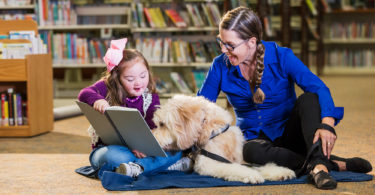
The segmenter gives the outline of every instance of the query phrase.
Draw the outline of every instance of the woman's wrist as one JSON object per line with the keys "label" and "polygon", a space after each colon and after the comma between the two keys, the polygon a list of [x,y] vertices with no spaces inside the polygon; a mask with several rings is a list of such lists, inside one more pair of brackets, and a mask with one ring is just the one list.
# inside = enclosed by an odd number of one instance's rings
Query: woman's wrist
{"label": "woman's wrist", "polygon": [[320,122],[331,126],[332,127],[334,127],[335,121],[336,120],[332,117],[324,117],[323,119],[322,117],[322,122]]}

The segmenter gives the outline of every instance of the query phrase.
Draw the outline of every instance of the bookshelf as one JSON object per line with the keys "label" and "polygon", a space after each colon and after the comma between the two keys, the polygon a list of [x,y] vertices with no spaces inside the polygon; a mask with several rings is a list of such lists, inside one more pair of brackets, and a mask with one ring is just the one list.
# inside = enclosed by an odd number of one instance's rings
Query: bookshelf
{"label": "bookshelf", "polygon": [[41,35],[47,44],[53,59],[54,87],[54,96],[57,98],[66,98],[77,97],[79,90],[91,84],[96,81],[104,70],[105,66],[102,59],[111,39],[122,37],[130,37],[131,7],[132,0],[115,0],[117,1],[105,0],[94,1],[88,0],[46,0],[37,4],[39,29]]}
{"label": "bookshelf", "polygon": [[[50,54],[34,54],[32,55],[27,55],[25,59],[0,59],[0,91],[4,91],[9,88],[13,88],[14,92],[22,94],[23,98],[26,98],[27,111],[26,116],[28,121],[26,125],[10,126],[0,126],[0,137],[8,137],[31,136],[43,133],[53,129],[53,105],[52,82],[52,62]],[[0,34],[5,34],[12,30],[34,30],[37,34],[37,24],[33,21],[26,20],[6,21],[0,21]],[[26,40],[8,40],[4,39],[0,42],[17,42],[28,41]]]}
{"label": "bookshelf", "polygon": [[[141,1],[137,2],[132,5],[133,13],[132,26],[131,31],[134,42],[134,47],[142,52],[151,65],[152,71],[157,80],[167,85],[172,87],[168,89],[160,89],[163,93],[159,96],[167,98],[176,93],[186,93],[193,95],[197,92],[198,88],[194,72],[203,72],[207,71],[214,56],[218,55],[220,51],[215,39],[218,32],[218,25],[222,14],[224,13],[226,4],[230,1],[218,0],[213,1],[207,0],[184,0],[176,1],[160,0],[158,1]],[[187,90],[179,90],[179,86],[176,81],[171,77],[176,73],[183,79],[188,87]]]}
{"label": "bookshelf", "polygon": [[0,19],[5,20],[26,19],[36,20],[36,17],[34,9],[35,9],[34,1],[32,0],[27,1],[7,0],[0,0]]}
{"label": "bookshelf", "polygon": [[373,20],[375,17],[375,5],[369,1],[364,1],[364,4],[359,5],[347,3],[348,4],[330,5],[332,10],[324,13],[324,19],[322,32],[324,36],[322,41],[323,47],[322,51],[323,59],[321,70],[321,74],[356,74],[360,75],[373,74],[375,73],[375,34],[373,30],[375,27]]}

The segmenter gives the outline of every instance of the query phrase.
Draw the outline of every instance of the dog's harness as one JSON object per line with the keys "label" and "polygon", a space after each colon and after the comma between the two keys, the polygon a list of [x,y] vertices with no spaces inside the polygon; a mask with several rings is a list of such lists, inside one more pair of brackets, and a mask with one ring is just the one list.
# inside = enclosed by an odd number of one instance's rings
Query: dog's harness
{"label": "dog's harness", "polygon": [[[192,148],[192,152],[195,158],[198,154],[199,154],[203,155],[214,160],[216,160],[225,163],[231,163],[230,161],[225,158],[221,156],[210,152],[206,150],[201,148],[198,146],[194,145]],[[209,139],[212,139],[221,134],[225,132],[229,129],[230,125],[228,124],[227,124],[218,131],[212,133]]]}

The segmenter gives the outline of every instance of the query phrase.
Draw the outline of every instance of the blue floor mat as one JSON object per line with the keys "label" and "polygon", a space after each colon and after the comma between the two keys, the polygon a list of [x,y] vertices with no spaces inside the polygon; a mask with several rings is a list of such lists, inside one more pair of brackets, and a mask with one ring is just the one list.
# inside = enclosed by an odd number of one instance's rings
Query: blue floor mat
{"label": "blue floor mat", "polygon": [[[149,190],[171,188],[198,188],[209,187],[232,186],[241,186],[264,185],[275,185],[298,184],[303,184],[307,183],[306,175],[295,179],[284,181],[267,181],[261,184],[247,184],[240,182],[230,182],[220,179],[209,176],[204,176],[193,173],[189,174],[177,171],[168,171],[160,172],[155,175],[141,175],[137,178],[133,178],[112,172],[104,171],[101,179],[103,187],[108,190],[115,191]],[[372,180],[373,176],[368,174],[348,172],[336,172],[332,171],[331,174],[338,182],[354,182],[367,181]]]}

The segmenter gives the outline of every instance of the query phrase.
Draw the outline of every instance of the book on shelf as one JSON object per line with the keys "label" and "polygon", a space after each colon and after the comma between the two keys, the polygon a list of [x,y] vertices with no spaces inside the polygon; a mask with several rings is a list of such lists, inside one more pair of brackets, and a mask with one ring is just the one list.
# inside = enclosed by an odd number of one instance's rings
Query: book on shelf
{"label": "book on shelf", "polygon": [[170,76],[173,82],[177,88],[181,93],[185,93],[189,94],[193,92],[192,91],[188,86],[182,76],[177,72],[172,72],[171,71]]}
{"label": "book on shelf", "polygon": [[24,112],[21,104],[22,100],[22,96],[14,91],[13,88],[8,88],[7,90],[0,93],[1,100],[0,107],[0,126],[14,126],[25,125],[24,121],[23,123],[23,118]]}
{"label": "book on shelf", "polygon": [[187,23],[184,20],[179,14],[176,10],[172,9],[166,9],[165,12],[168,17],[172,20],[174,25],[177,27],[181,28],[185,28],[187,27]]}
{"label": "book on shelf", "polygon": [[207,70],[205,69],[196,69],[191,71],[192,77],[193,82],[196,90],[195,92],[196,92],[200,89],[204,82],[206,76]]}
{"label": "book on shelf", "polygon": [[9,116],[8,105],[8,101],[6,93],[2,93],[0,94],[1,96],[1,115],[2,121],[1,126],[9,126]]}
{"label": "book on shelf", "polygon": [[96,110],[91,106],[85,103],[76,101],[81,110],[103,142],[108,145],[123,145],[130,148],[132,150],[137,150],[149,156],[157,156],[166,157],[166,154],[159,144],[155,137],[153,135],[149,127],[139,111],[138,109],[116,106],[112,106],[107,108],[103,114]]}
{"label": "book on shelf", "polygon": [[310,32],[314,38],[315,40],[319,40],[320,38],[320,36],[317,31],[314,27],[314,25],[313,25],[311,20],[308,16],[306,19],[305,17],[307,25]]}
{"label": "book on shelf", "polygon": [[201,27],[205,26],[205,25],[199,12],[197,12],[196,6],[193,4],[186,4],[186,8],[192,21],[194,26],[197,27]]}
{"label": "book on shelf", "polygon": [[1,55],[2,59],[25,59],[25,56],[31,54],[32,54],[32,47],[31,43],[2,43],[0,48],[2,49]]}
{"label": "book on shelf", "polygon": [[141,3],[136,3],[136,9],[138,20],[137,18],[138,22],[138,27],[142,27],[142,28],[146,27],[145,17],[143,9],[143,4]]}
{"label": "book on shelf", "polygon": [[310,12],[313,16],[317,16],[318,13],[314,3],[312,0],[305,0],[307,6],[310,11]]}
{"label": "book on shelf", "polygon": [[143,9],[144,15],[145,13],[145,18],[147,19],[146,21],[148,22],[148,26],[152,28],[155,28],[156,26],[156,25],[153,20],[152,17],[151,13],[149,8],[144,7]]}
{"label": "book on shelf", "polygon": [[214,3],[207,3],[206,5],[208,9],[209,13],[211,13],[212,19],[215,24],[217,24],[214,26],[219,26],[219,25],[221,18],[222,14],[220,12],[218,5]]}

